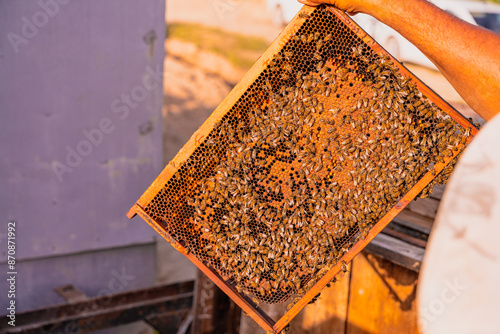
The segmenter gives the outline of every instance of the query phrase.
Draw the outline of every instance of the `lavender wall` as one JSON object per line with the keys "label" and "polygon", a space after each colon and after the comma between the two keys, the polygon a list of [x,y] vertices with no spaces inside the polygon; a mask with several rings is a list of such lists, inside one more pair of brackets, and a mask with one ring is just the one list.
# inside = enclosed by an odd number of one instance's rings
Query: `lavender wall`
{"label": "lavender wall", "polygon": [[[101,266],[109,274],[109,256],[100,263],[99,251],[106,252],[114,249],[113,261],[117,269],[122,263],[143,273],[134,286],[150,284],[154,281],[154,247],[147,246],[154,243],[156,233],[140,220],[129,221],[125,216],[126,212],[162,169],[161,112],[163,101],[162,78],[164,54],[165,0],[62,0],[16,1],[0,0],[0,109],[2,117],[0,124],[0,215],[1,219],[0,266],[3,276],[7,249],[5,243],[8,220],[17,221],[17,261],[27,261],[19,269],[30,265],[42,271],[23,280],[19,271],[19,282],[29,285],[19,297],[27,307],[37,306],[26,302],[37,291],[31,286],[42,286],[49,290],[59,283],[50,278],[59,273],[69,284],[72,278],[64,273],[78,269],[81,281],[92,280]],[[83,254],[95,260],[55,261],[60,265],[38,266],[36,260],[47,262],[46,257]],[[138,257],[119,250],[136,244]],[[107,282],[97,280],[87,291],[94,291]],[[4,280],[0,280],[0,291],[6,291]],[[29,280],[47,280],[47,284],[35,282]],[[152,260],[140,260],[146,256]]]}

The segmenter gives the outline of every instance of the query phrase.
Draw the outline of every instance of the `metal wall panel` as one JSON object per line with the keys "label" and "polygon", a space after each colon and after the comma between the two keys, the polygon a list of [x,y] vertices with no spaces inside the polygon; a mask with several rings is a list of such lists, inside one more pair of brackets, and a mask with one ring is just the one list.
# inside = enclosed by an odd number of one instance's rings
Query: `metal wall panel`
{"label": "metal wall panel", "polygon": [[[139,221],[129,222],[125,216],[126,211],[162,169],[161,118],[165,23],[165,0],[71,0],[11,1],[0,0],[0,109],[3,117],[0,123],[0,173],[1,177],[0,210],[3,227],[10,220],[17,220],[17,259],[30,259],[154,241],[154,230]],[[0,263],[6,261],[6,247],[1,242]],[[1,241],[5,241],[5,226],[0,232]]]}

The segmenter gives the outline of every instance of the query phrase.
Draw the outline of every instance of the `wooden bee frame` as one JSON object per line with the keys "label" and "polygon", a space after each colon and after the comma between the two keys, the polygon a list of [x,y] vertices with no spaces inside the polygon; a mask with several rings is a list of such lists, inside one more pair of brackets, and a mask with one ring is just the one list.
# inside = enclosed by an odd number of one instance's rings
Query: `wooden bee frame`
{"label": "wooden bee frame", "polygon": [[[332,7],[319,6],[315,8],[304,6],[299,13],[258,60],[252,68],[197,131],[130,210],[127,215],[129,219],[138,214],[173,246],[188,258],[211,279],[251,317],[266,331],[277,333],[283,330],[287,325],[341,270],[343,264],[348,263],[412,200],[455,158],[478,131],[473,125],[392,57],[344,13]],[[293,305],[279,320],[275,321],[258,307],[248,296],[238,291],[227,276],[223,277],[210,263],[209,259],[197,256],[189,243],[190,238],[197,238],[187,221],[192,218],[177,216],[179,207],[186,207],[184,201],[175,207],[161,206],[162,201],[181,201],[189,189],[197,186],[192,176],[182,178],[187,168],[204,170],[214,165],[189,167],[189,160],[204,144],[210,136],[217,136],[213,131],[240,100],[246,96],[246,92],[255,88],[258,82],[262,85],[266,84],[261,75],[269,72],[277,56],[287,57],[283,51],[292,40],[299,41],[299,35],[316,24],[322,24],[325,31],[331,28],[335,45],[347,44],[348,49],[343,48],[337,59],[328,59],[330,66],[340,68],[344,66],[349,67],[353,74],[348,78],[346,73],[345,86],[360,87],[365,80],[349,59],[353,40],[364,48],[363,52],[386,57],[386,61],[392,61],[401,75],[415,83],[417,89],[441,111],[447,115],[467,131],[463,141],[449,155],[436,160],[431,169],[420,177],[399,199],[366,233],[365,239],[357,237],[348,243],[349,249],[326,273],[314,280],[315,284],[310,287],[298,302]],[[348,104],[349,96],[343,101],[342,93],[324,100],[325,105],[332,99]],[[298,55],[299,60],[309,61],[313,56],[314,50]],[[173,236],[165,215],[169,216],[169,221],[181,226]],[[310,43],[315,37],[311,31],[304,39],[303,43]],[[346,42],[345,34],[351,36],[351,42]],[[170,194],[164,191],[170,185]],[[275,88],[267,82],[271,91]],[[285,67],[284,71],[294,72]],[[289,80],[285,75],[283,80]]]}

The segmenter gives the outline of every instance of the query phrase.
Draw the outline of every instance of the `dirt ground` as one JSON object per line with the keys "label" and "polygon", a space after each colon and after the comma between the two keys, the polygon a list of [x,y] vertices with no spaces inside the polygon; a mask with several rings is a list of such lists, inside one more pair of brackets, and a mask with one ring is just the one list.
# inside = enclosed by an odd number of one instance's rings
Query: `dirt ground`
{"label": "dirt ground", "polygon": [[206,0],[202,1],[198,0],[168,0],[166,12],[167,23],[180,22],[184,22],[199,23],[210,26],[218,27],[228,31],[249,35],[262,37],[271,42],[277,37],[282,28],[275,27],[272,23],[271,14],[266,10],[266,0]]}
{"label": "dirt ground", "polygon": [[[165,87],[164,96],[165,102],[163,111],[164,121],[164,156],[165,162],[170,161],[196,130],[208,117],[234,86],[235,82],[231,80],[234,73],[239,73],[230,64],[216,56],[210,59],[210,63],[215,65],[205,67],[193,61],[193,57],[188,57],[190,47],[197,48],[193,45],[181,42],[173,44],[179,48],[175,53],[171,50],[165,60]],[[222,71],[213,71],[217,63],[226,68],[227,75]],[[204,60],[208,63],[208,56]]]}

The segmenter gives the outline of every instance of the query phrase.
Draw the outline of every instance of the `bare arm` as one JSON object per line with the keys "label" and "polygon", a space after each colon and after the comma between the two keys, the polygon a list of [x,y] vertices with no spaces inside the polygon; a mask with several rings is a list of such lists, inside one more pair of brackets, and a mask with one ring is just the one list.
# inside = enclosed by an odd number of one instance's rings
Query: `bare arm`
{"label": "bare arm", "polygon": [[352,13],[361,12],[371,15],[394,29],[416,46],[433,62],[469,105],[484,119],[489,120],[500,112],[500,36],[492,32],[465,22],[449,14],[430,3],[424,0],[394,0],[390,1],[378,0],[298,0],[304,4],[315,5],[322,3],[332,4],[343,10]]}

